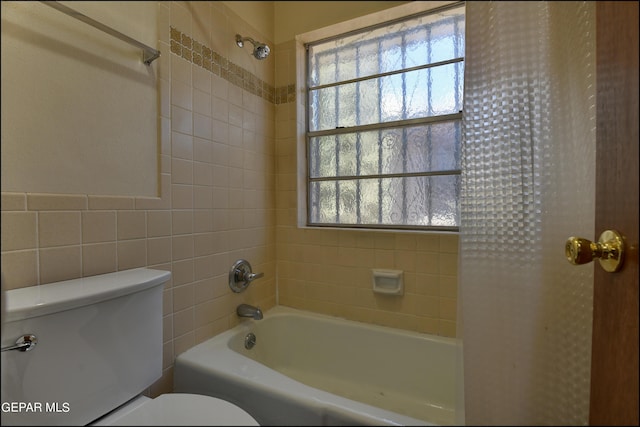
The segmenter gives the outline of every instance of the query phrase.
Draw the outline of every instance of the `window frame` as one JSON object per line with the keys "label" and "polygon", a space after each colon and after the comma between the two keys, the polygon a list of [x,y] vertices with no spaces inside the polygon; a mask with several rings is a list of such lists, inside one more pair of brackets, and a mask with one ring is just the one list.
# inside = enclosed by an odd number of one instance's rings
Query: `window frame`
{"label": "window frame", "polygon": [[[298,120],[298,129],[304,131],[298,141],[304,143],[304,161],[298,156],[299,171],[298,178],[298,225],[315,229],[361,229],[377,231],[400,231],[459,232],[459,225],[451,226],[390,224],[319,223],[311,221],[311,205],[310,186],[312,182],[333,179],[345,180],[349,179],[368,178],[424,176],[428,177],[440,175],[461,176],[461,168],[442,171],[421,172],[415,174],[409,173],[357,176],[335,176],[328,178],[311,178],[311,169],[310,140],[315,137],[327,135],[335,136],[350,133],[355,133],[372,130],[400,129],[418,125],[428,125],[456,121],[462,124],[462,109],[456,113],[360,125],[339,128],[310,131],[311,115],[309,100],[311,90],[335,86],[445,65],[464,62],[465,56],[382,73],[323,85],[309,86],[308,53],[308,46],[326,42],[416,18],[463,6],[465,1],[453,1],[451,2],[420,2],[430,4],[416,12],[400,14],[372,25],[359,25],[354,23],[353,29],[346,31],[334,31],[330,35],[314,39],[308,36],[296,37],[298,51],[297,60],[298,64],[304,64],[303,73],[298,74],[298,82],[302,84],[304,117],[302,129]],[[461,202],[458,194],[457,202],[458,216]],[[401,5],[393,9],[402,9]],[[302,203],[304,203],[304,209],[300,209]],[[378,13],[373,15],[384,16]]]}

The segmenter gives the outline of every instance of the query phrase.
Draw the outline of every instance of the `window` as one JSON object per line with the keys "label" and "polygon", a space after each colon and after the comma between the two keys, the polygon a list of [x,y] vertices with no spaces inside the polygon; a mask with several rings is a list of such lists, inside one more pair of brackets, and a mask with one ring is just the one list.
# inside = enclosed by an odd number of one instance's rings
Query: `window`
{"label": "window", "polygon": [[460,153],[464,62],[464,4],[456,4],[305,45],[307,52],[307,224],[313,226],[416,229],[457,231],[459,222]]}

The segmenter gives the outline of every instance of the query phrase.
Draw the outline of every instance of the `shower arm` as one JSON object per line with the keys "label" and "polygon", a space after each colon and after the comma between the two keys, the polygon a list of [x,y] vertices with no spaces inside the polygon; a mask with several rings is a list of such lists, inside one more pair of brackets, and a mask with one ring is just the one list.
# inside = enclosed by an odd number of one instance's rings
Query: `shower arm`
{"label": "shower arm", "polygon": [[269,56],[270,50],[269,46],[264,43],[256,41],[250,37],[243,37],[236,33],[236,43],[240,48],[244,47],[244,41],[248,41],[251,42],[254,48],[252,54],[256,59],[260,60],[264,59]]}
{"label": "shower arm", "polygon": [[244,41],[248,41],[252,43],[254,46],[254,47],[258,44],[253,38],[249,37],[243,37],[238,34],[236,34],[236,43],[239,47],[243,47],[244,45]]}

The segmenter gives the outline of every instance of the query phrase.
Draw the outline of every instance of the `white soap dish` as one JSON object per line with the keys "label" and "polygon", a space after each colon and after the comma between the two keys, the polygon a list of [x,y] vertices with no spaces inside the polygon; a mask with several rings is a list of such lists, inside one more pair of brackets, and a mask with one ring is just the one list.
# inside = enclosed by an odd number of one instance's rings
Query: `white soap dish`
{"label": "white soap dish", "polygon": [[403,270],[392,270],[372,269],[372,284],[373,292],[388,295],[403,295]]}

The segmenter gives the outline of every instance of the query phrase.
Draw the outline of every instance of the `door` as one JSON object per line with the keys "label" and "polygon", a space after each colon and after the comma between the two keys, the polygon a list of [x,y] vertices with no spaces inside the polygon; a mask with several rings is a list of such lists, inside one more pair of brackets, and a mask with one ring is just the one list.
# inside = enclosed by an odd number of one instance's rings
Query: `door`
{"label": "door", "polygon": [[639,425],[638,406],[639,397],[638,364],[638,320],[639,314],[638,297],[638,178],[639,141],[638,126],[639,115],[638,102],[638,2],[610,2],[596,2],[597,119],[596,142],[596,239],[605,229],[616,229],[624,236],[626,253],[622,271],[607,274],[599,265],[594,265],[594,298],[591,384],[590,425]]}

